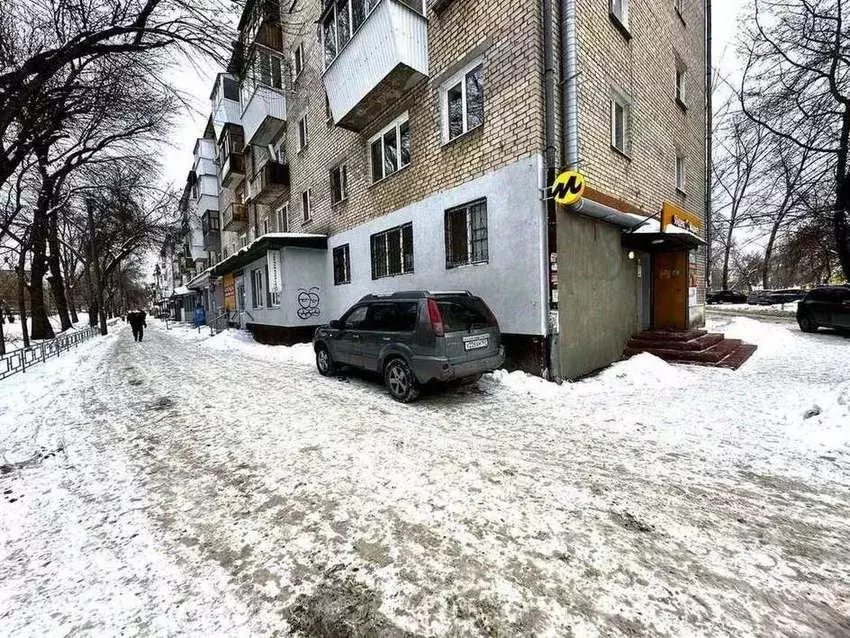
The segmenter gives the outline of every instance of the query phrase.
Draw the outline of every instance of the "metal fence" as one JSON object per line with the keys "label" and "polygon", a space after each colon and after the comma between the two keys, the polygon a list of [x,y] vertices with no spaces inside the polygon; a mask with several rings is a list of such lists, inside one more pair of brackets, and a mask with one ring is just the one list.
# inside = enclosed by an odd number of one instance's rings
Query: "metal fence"
{"label": "metal fence", "polygon": [[53,339],[41,342],[28,348],[24,348],[12,351],[0,357],[0,380],[4,379],[19,372],[25,372],[27,368],[53,357],[57,357],[62,353],[99,334],[99,330],[90,326],[78,331],[61,335]]}

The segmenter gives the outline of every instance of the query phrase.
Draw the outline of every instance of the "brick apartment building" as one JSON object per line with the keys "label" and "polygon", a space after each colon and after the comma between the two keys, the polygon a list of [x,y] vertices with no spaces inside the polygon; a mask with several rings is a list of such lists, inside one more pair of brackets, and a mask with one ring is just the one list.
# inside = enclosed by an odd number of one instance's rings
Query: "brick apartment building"
{"label": "brick apartment building", "polygon": [[[206,256],[185,270],[181,283],[198,293],[212,315],[226,309],[261,340],[308,339],[314,326],[338,317],[363,294],[406,289],[467,289],[483,297],[499,318],[510,363],[536,373],[574,378],[618,359],[628,336],[648,326],[685,328],[702,322],[706,170],[705,13],[703,3],[686,0],[427,0],[259,0],[246,5],[228,70],[218,76],[212,92],[211,119],[195,150],[196,163],[187,183],[191,226],[202,239],[184,245],[184,256],[201,243]],[[556,205],[550,188],[556,175],[566,168],[580,172],[586,186],[581,200],[568,206]],[[217,175],[218,199],[208,197],[212,165]]]}

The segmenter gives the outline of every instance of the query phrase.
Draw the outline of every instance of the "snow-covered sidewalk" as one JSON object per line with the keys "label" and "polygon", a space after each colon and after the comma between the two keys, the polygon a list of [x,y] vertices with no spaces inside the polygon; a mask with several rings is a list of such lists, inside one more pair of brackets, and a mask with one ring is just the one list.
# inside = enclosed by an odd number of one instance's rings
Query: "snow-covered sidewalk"
{"label": "snow-covered sidewalk", "polygon": [[850,340],[834,334],[804,335],[792,326],[725,317],[712,328],[761,346],[739,371],[670,366],[646,354],[580,383],[557,386],[519,373],[490,375],[474,387],[427,395],[414,405],[396,404],[374,380],[357,377],[326,379],[315,373],[309,346],[269,348],[231,332],[215,336],[151,320],[143,343],[135,343],[125,327],[29,374],[0,382],[0,465],[35,457],[36,463],[0,476],[0,634],[253,635],[298,632],[308,635],[848,635],[850,624]]}

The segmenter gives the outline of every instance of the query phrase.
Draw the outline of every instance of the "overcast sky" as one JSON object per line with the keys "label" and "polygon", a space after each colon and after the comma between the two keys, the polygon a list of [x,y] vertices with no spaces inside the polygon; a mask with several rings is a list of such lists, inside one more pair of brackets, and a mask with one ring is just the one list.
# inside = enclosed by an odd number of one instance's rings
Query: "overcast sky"
{"label": "overcast sky", "polygon": [[[209,64],[204,68],[193,68],[187,64],[174,78],[175,85],[185,92],[193,108],[182,112],[179,116],[171,144],[164,149],[165,165],[164,181],[181,188],[193,162],[192,153],[196,139],[201,135],[210,111],[209,97],[214,77],[218,70]],[[736,32],[738,16],[746,0],[713,0],[713,65],[726,78],[735,75],[734,37]]]}

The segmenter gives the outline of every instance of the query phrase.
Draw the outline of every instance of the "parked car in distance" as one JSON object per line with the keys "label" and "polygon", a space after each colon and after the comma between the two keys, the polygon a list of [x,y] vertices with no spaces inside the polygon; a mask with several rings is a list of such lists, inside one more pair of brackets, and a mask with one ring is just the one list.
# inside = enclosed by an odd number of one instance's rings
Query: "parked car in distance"
{"label": "parked car in distance", "polygon": [[706,302],[709,304],[736,303],[740,303],[742,304],[747,302],[747,295],[742,292],[731,290],[720,290],[716,291],[710,291],[706,293]]}
{"label": "parked car in distance", "polygon": [[850,330],[850,287],[842,286],[827,286],[814,289],[808,292],[797,308],[797,321],[800,328],[803,332],[814,332],[820,327],[827,327],[845,331]]}
{"label": "parked car in distance", "polygon": [[406,402],[416,400],[423,384],[477,378],[483,373],[499,368],[504,362],[504,351],[497,319],[483,300],[467,291],[451,292],[409,291],[382,295],[366,295],[338,319],[316,329],[313,340],[319,374],[331,375],[341,366],[349,366],[381,374],[390,393],[397,401]]}
{"label": "parked car in distance", "polygon": [[774,290],[769,292],[769,298],[773,304],[790,303],[801,300],[806,296],[807,291],[800,289],[782,289],[778,290]]}
{"label": "parked car in distance", "polygon": [[767,305],[789,303],[800,300],[806,295],[806,291],[801,289],[781,289],[777,290],[755,290],[751,291],[747,298],[747,303],[755,305]]}

